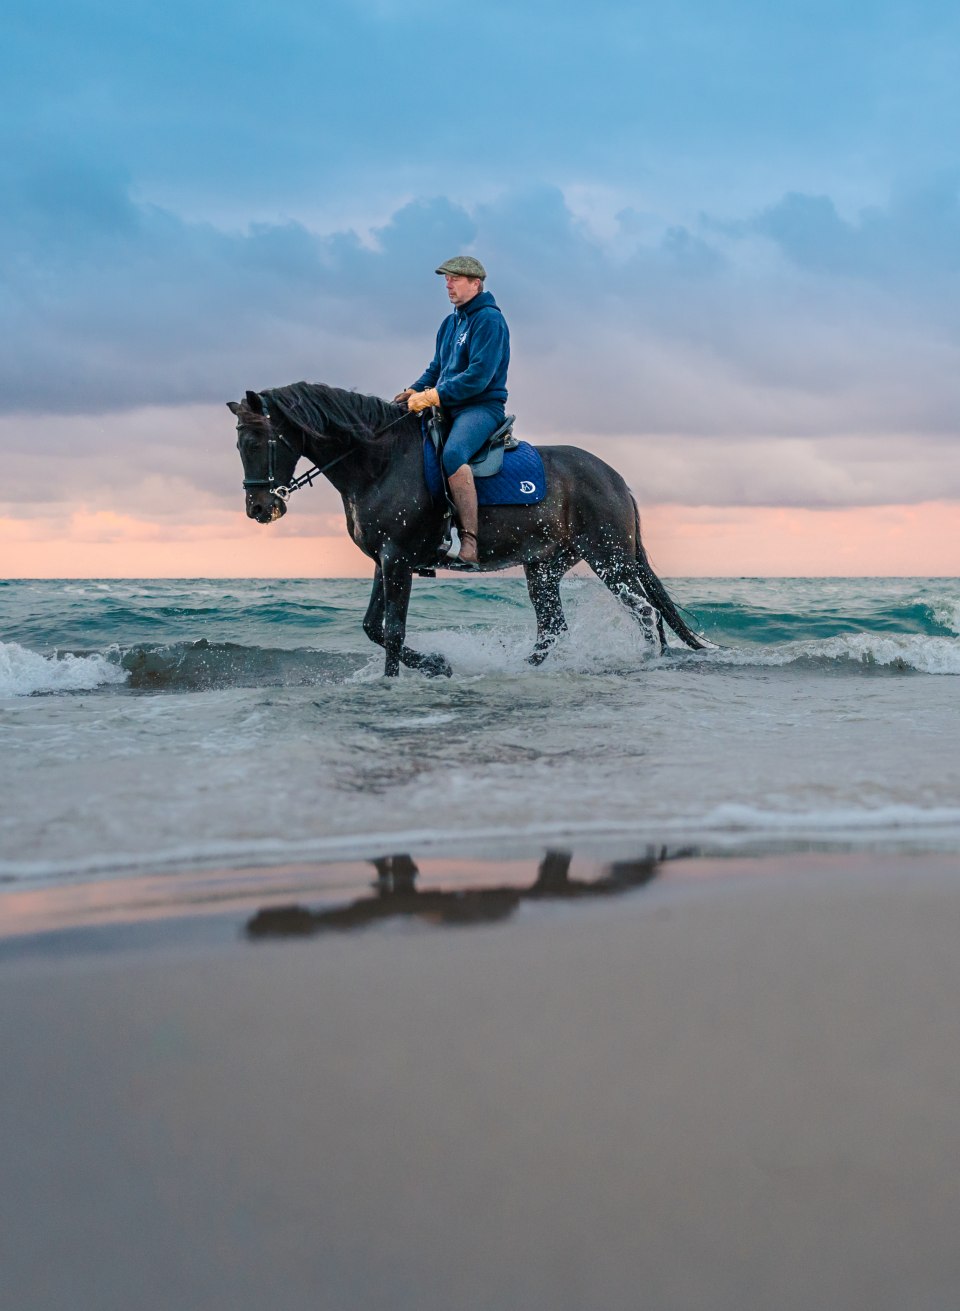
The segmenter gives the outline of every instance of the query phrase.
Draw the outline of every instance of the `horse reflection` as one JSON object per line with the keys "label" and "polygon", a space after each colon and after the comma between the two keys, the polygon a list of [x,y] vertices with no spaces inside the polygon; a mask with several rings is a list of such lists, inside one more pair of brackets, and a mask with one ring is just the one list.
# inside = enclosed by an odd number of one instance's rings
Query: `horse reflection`
{"label": "horse reflection", "polygon": [[324,932],[352,930],[394,918],[414,918],[431,924],[455,927],[497,922],[509,918],[523,901],[574,900],[622,895],[652,882],[658,875],[663,862],[691,853],[687,851],[668,853],[666,848],[650,848],[642,857],[608,864],[599,878],[588,880],[570,878],[571,853],[567,851],[548,851],[539,864],[535,881],[528,887],[501,886],[450,890],[417,890],[418,867],[408,853],[389,856],[372,861],[377,873],[374,896],[361,898],[346,906],[316,911],[300,905],[263,908],[246,923],[246,934],[251,938],[308,936]]}

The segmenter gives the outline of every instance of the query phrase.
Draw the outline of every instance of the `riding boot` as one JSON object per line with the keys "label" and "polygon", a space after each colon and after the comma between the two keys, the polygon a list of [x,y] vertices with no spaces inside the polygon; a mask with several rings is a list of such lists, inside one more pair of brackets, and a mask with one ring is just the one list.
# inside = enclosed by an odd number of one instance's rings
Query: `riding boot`
{"label": "riding boot", "polygon": [[466,563],[476,563],[478,558],[477,530],[478,526],[478,506],[476,489],[472,469],[465,463],[448,477],[450,492],[455,504],[460,525],[462,542],[459,558]]}

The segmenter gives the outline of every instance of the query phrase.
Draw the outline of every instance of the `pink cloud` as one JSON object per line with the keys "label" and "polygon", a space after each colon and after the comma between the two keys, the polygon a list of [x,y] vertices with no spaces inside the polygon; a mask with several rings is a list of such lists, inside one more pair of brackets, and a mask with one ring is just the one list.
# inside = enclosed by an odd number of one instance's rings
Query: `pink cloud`
{"label": "pink cloud", "polygon": [[[960,576],[960,503],[931,500],[921,504],[817,510],[775,508],[656,505],[643,510],[643,537],[658,572],[665,576]],[[62,520],[0,518],[0,575],[7,577],[370,577],[373,564],[356,549],[341,522],[325,514],[321,531],[305,532],[292,518],[266,528],[249,522],[241,512],[218,514],[214,520],[171,533],[169,526],[133,515],[79,509]]]}

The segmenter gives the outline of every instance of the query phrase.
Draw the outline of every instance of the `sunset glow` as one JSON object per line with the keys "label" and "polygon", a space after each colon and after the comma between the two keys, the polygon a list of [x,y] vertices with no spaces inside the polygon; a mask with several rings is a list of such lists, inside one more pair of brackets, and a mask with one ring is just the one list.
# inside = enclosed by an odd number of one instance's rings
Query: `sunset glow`
{"label": "sunset glow", "polygon": [[[644,537],[656,569],[665,576],[960,576],[960,505],[930,501],[924,504],[817,511],[777,508],[653,506],[643,514]],[[248,521],[242,513],[224,514],[211,524],[179,528],[174,537],[160,524],[103,511],[94,513],[78,510],[55,538],[48,523],[0,519],[0,541],[5,576],[46,578],[189,577],[369,577],[373,566],[359,551],[344,530],[303,534],[296,525],[294,509],[283,522],[263,527]]]}

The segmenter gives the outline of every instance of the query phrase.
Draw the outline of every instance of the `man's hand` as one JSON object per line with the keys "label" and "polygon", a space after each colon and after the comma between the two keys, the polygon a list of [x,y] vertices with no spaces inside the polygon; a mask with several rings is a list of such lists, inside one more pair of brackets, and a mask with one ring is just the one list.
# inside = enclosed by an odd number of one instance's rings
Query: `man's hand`
{"label": "man's hand", "polygon": [[414,394],[412,388],[406,388],[393,397],[393,403],[403,404],[407,402],[409,397]]}
{"label": "man's hand", "polygon": [[418,412],[430,407],[439,407],[440,399],[437,390],[433,388],[429,388],[422,392],[412,392],[407,399],[407,407],[410,412]]}

